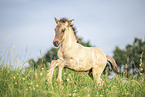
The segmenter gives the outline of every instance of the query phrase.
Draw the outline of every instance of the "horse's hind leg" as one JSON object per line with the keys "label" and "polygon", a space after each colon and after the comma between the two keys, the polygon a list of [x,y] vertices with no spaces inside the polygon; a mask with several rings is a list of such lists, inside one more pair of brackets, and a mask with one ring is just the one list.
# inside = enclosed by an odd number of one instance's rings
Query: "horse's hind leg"
{"label": "horse's hind leg", "polygon": [[102,80],[100,79],[101,73],[98,72],[98,68],[93,68],[92,71],[93,79],[96,83],[97,81],[97,85],[98,84],[102,83],[100,81]]}
{"label": "horse's hind leg", "polygon": [[99,67],[95,67],[97,68],[93,68],[92,71],[94,81],[98,83],[96,84],[98,84],[102,85],[101,84],[102,79],[100,77],[104,69],[105,68]]}
{"label": "horse's hind leg", "polygon": [[53,74],[55,68],[58,64],[58,60],[52,60],[50,69],[49,70],[48,76],[49,75],[48,81],[50,81],[51,83]]}

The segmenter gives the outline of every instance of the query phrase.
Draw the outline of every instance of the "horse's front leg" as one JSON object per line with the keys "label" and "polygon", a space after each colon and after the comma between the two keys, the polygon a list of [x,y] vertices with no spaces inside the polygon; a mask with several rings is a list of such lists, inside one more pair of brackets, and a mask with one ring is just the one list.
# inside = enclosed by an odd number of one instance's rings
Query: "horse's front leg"
{"label": "horse's front leg", "polygon": [[49,66],[51,66],[49,70],[48,77],[49,75],[48,81],[51,82],[52,82],[52,78],[55,67],[59,64],[59,60],[52,60],[51,65]]}
{"label": "horse's front leg", "polygon": [[57,81],[61,82],[62,80],[62,71],[64,67],[65,63],[64,65],[64,62],[60,62],[59,67],[59,71]]}

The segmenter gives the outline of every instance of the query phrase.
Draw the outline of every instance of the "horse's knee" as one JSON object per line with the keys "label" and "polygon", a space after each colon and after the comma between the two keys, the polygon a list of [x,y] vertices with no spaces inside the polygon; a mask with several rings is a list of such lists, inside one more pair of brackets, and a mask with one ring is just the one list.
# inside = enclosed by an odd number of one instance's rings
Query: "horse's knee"
{"label": "horse's knee", "polygon": [[51,62],[51,66],[52,65],[57,63],[57,60],[52,60]]}
{"label": "horse's knee", "polygon": [[55,68],[58,64],[57,60],[52,60],[51,65],[50,63],[51,68]]}

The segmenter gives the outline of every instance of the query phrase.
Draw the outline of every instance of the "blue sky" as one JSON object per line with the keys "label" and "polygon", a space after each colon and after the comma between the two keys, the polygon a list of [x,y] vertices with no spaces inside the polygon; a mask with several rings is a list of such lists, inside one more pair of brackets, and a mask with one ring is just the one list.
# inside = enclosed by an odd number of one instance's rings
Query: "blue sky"
{"label": "blue sky", "polygon": [[43,56],[51,47],[54,47],[52,43],[55,34],[54,30],[56,25],[54,18],[55,17],[59,19],[62,17],[66,17],[70,19],[74,19],[75,21],[73,23],[77,30],[77,35],[81,37],[86,41],[90,40],[91,44],[102,49],[106,53],[104,54],[113,55],[113,51],[117,45],[121,48],[125,48],[126,45],[132,43],[135,37],[142,38],[144,41],[145,37],[145,0],[51,0],[53,1],[47,0],[0,0],[0,48],[1,52],[6,51],[10,47],[14,50],[16,55],[21,55],[19,56],[24,57],[26,52],[28,57],[36,59],[41,56],[39,51],[41,50]]}

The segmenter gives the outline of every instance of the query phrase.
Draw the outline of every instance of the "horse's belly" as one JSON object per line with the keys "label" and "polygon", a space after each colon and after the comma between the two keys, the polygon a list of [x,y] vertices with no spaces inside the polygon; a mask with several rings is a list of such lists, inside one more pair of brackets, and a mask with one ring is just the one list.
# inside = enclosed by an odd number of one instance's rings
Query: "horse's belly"
{"label": "horse's belly", "polygon": [[91,69],[92,68],[92,64],[90,64],[83,62],[68,62],[70,63],[65,66],[73,70],[80,71],[87,71]]}
{"label": "horse's belly", "polygon": [[82,66],[75,66],[77,65],[74,66],[70,65],[72,66],[68,65],[66,67],[73,70],[78,71],[87,71],[91,69],[91,67],[87,68],[89,67],[86,68]]}

